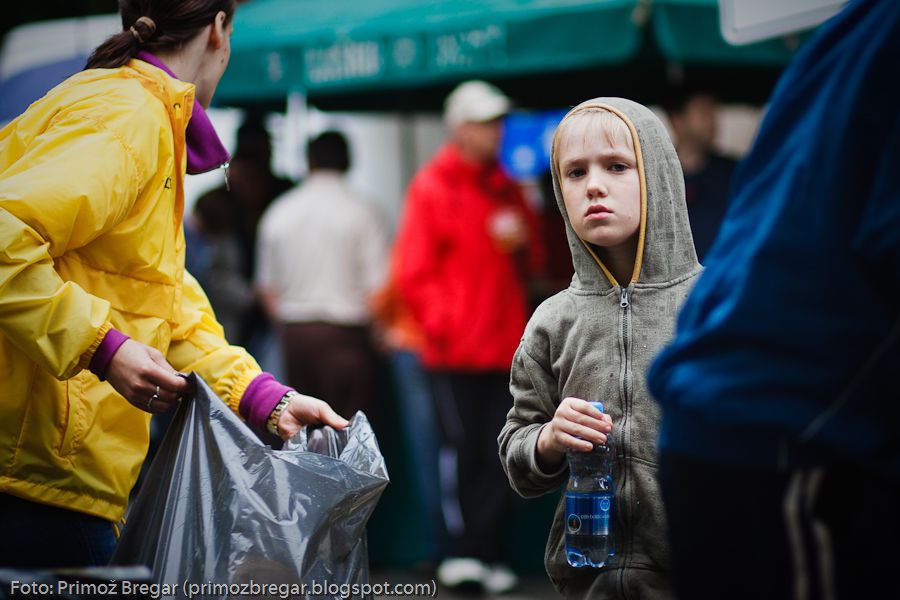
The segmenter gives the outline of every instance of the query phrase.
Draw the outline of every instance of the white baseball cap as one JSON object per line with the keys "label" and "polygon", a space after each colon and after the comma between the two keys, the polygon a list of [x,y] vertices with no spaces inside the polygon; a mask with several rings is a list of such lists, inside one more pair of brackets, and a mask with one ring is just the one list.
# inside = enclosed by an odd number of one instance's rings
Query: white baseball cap
{"label": "white baseball cap", "polygon": [[487,122],[503,116],[508,113],[511,107],[511,101],[498,88],[486,82],[478,80],[472,80],[463,83],[456,87],[447,97],[444,104],[444,122],[451,128],[466,122]]}

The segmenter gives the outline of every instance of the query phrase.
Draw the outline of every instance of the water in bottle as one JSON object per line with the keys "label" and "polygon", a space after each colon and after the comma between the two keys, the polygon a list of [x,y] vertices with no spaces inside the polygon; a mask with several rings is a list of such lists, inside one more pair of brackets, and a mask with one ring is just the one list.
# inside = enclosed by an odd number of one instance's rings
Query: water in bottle
{"label": "water in bottle", "polygon": [[[568,451],[570,477],[565,494],[565,550],[568,563],[574,567],[602,567],[614,553],[612,542],[611,519],[613,507],[614,487],[612,471],[614,459],[611,435],[609,435],[606,444],[596,445],[591,452]],[[592,401],[592,405],[603,411],[602,403]]]}

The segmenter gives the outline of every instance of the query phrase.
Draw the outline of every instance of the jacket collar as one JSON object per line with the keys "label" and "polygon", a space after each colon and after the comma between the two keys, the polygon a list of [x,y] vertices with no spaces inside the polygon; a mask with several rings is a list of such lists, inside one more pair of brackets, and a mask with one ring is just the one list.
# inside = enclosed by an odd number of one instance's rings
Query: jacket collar
{"label": "jacket collar", "polygon": [[[129,66],[154,79],[162,85],[166,95],[173,104],[182,107],[187,123],[185,133],[185,139],[187,151],[187,173],[192,174],[204,173],[228,164],[230,156],[218,136],[206,112],[200,104],[194,102],[195,96],[194,84],[179,81],[172,71],[157,57],[145,51],[141,51]],[[159,74],[159,69],[168,76]]]}

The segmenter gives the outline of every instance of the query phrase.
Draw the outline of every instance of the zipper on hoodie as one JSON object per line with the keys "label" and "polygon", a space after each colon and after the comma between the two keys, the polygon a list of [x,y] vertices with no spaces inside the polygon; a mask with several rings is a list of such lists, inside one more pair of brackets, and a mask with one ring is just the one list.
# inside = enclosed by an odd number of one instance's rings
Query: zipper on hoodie
{"label": "zipper on hoodie", "polygon": [[[622,311],[622,329],[624,357],[623,388],[624,393],[623,414],[620,430],[624,432],[627,422],[630,408],[631,392],[629,384],[631,368],[630,345],[629,341],[630,325],[630,295],[627,286],[621,286],[619,292],[619,305]],[[622,531],[621,539],[623,548],[621,554],[623,561],[626,559],[626,546],[630,552],[632,545],[632,533],[628,531]],[[625,488],[627,468],[624,468],[628,461],[627,448],[625,444],[620,442],[623,454],[623,463],[621,489]],[[621,522],[627,524],[630,519],[631,506],[625,506],[625,502],[620,502],[619,506],[623,512]],[[622,598],[629,598],[625,584],[625,569],[621,569],[620,590]],[[625,541],[626,535],[629,539],[627,545]],[[624,435],[620,434],[619,439],[624,439]],[[623,567],[627,566],[626,562],[622,562]]]}
{"label": "zipper on hoodie", "polygon": [[628,384],[629,380],[628,376],[631,370],[630,362],[630,345],[629,341],[630,325],[630,295],[627,287],[621,287],[619,295],[620,300],[619,304],[623,312],[622,317],[622,327],[623,345],[625,356],[625,379],[623,383],[623,388],[625,392],[626,407],[630,397],[630,389]]}

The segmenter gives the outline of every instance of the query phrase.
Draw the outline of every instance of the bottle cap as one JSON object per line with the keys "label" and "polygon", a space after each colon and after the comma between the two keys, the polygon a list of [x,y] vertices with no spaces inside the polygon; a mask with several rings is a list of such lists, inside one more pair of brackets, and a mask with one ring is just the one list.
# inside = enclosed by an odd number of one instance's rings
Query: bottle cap
{"label": "bottle cap", "polygon": [[595,407],[601,412],[604,412],[604,407],[602,402],[596,401],[591,401],[590,404]]}

